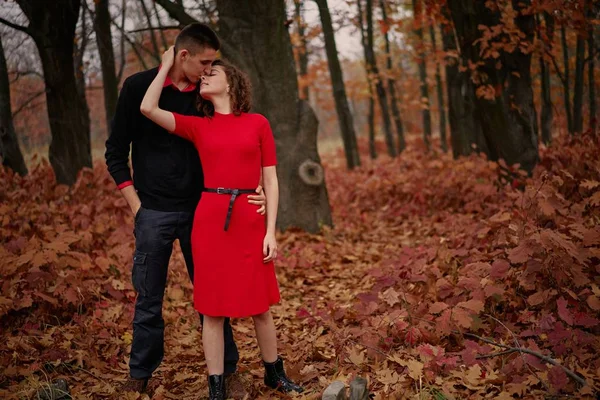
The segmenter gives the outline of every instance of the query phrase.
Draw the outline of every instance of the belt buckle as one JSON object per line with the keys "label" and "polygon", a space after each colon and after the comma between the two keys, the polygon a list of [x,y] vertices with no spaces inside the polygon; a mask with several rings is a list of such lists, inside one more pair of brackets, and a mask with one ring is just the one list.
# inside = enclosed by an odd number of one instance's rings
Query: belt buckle
{"label": "belt buckle", "polygon": [[225,194],[225,188],[223,187],[218,187],[217,190],[217,194],[222,195],[220,194]]}

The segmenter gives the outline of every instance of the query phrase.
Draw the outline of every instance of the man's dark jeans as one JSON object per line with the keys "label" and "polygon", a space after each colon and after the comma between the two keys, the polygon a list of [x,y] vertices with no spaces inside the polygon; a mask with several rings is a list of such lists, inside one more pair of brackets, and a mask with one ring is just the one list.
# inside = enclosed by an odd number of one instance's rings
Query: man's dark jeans
{"label": "man's dark jeans", "polygon": [[[133,339],[129,365],[131,377],[135,379],[148,379],[160,364],[164,355],[164,321],[162,317],[163,298],[166,285],[169,260],[175,239],[179,239],[189,275],[192,281],[194,272],[192,256],[191,234],[194,212],[166,212],[140,208],[135,218],[134,233],[136,240],[133,261],[132,281],[137,294],[133,324]],[[224,326],[225,352],[225,375],[235,372],[239,355],[228,318]]]}

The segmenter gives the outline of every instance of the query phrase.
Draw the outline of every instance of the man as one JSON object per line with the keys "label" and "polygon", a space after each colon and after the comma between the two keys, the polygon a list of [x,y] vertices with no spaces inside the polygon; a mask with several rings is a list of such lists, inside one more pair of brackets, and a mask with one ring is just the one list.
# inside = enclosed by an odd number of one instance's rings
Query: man
{"label": "man", "polygon": [[[135,253],[133,259],[132,281],[137,294],[133,324],[133,338],[130,360],[130,378],[123,387],[123,391],[144,392],[152,375],[162,360],[164,353],[164,322],[162,316],[162,304],[166,284],[168,265],[175,239],[179,239],[189,275],[193,282],[192,252],[190,239],[195,208],[200,198],[203,185],[203,175],[198,154],[192,143],[169,133],[143,116],[139,111],[142,98],[158,71],[158,67],[132,75],[123,83],[105,152],[108,169],[134,214]],[[196,108],[197,84],[202,75],[207,74],[220,46],[216,33],[207,25],[197,23],[185,26],[176,39],[175,46],[176,60],[162,91],[160,102],[165,109],[187,115],[198,115]],[[224,326],[225,344],[225,372],[230,394],[236,398],[248,397],[235,372],[239,355],[228,320]],[[249,202],[258,205],[257,212],[264,212],[265,197],[260,186],[256,196],[249,196]],[[130,146],[134,181],[131,176],[128,163]]]}

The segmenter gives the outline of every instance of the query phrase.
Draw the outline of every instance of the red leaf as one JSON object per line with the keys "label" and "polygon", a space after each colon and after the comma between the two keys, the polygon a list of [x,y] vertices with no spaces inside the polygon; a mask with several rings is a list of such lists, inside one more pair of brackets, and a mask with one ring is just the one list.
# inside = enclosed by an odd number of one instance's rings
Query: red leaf
{"label": "red leaf", "polygon": [[558,392],[567,386],[568,382],[568,378],[565,372],[561,367],[557,366],[553,366],[548,373],[548,377],[551,384]]}
{"label": "red leaf", "polygon": [[568,310],[567,305],[567,301],[561,296],[557,301],[558,310],[558,314],[561,319],[569,325],[573,325],[574,321],[572,313]]}
{"label": "red leaf", "polygon": [[510,264],[506,261],[501,259],[498,259],[493,262],[490,276],[495,279],[499,279],[504,278],[506,274],[510,268]]}
{"label": "red leaf", "polygon": [[413,346],[418,342],[422,335],[421,334],[420,330],[416,327],[412,327],[407,330],[407,332],[405,336],[405,340],[409,345]]}
{"label": "red leaf", "polygon": [[527,242],[523,241],[515,248],[510,251],[508,255],[509,261],[514,264],[524,263],[534,254],[534,250]]}

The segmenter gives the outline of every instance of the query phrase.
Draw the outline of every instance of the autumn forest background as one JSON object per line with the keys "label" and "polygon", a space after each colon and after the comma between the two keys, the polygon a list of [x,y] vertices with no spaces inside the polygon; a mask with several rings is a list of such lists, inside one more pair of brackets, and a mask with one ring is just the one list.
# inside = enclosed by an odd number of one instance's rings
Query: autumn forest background
{"label": "autumn forest background", "polygon": [[[0,2],[0,358],[0,398],[40,398],[40,390],[59,377],[66,380],[75,399],[119,398],[118,385],[126,378],[135,292],[131,284],[132,216],[104,165],[104,145],[122,81],[133,73],[156,66],[182,26],[197,20],[212,25],[223,41],[222,54],[249,74],[254,88],[254,110],[268,116],[276,138],[281,193],[278,274],[283,302],[274,308],[281,350],[291,368],[288,375],[308,388],[302,398],[317,399],[332,381],[364,376],[375,399],[492,399],[598,398],[600,389],[600,143],[596,92],[600,89],[600,5],[591,0],[196,0],[17,0]],[[166,357],[159,369],[155,399],[191,399],[206,391],[199,320],[191,305],[192,289],[176,244],[165,295]],[[262,387],[262,367],[250,321],[234,321],[235,335],[241,350],[240,371],[249,381],[254,399],[275,396]]]}

